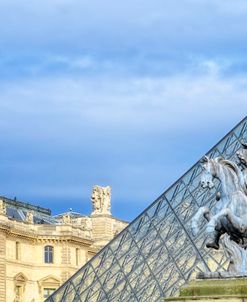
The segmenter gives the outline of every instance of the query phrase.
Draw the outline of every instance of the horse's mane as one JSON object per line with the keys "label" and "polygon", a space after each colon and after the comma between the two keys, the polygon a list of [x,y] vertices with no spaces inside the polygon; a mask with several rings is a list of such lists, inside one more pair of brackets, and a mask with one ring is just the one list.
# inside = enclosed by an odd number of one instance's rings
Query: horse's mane
{"label": "horse's mane", "polygon": [[235,163],[225,159],[221,157],[218,157],[214,159],[216,160],[216,161],[222,164],[231,170],[236,174],[239,175],[239,171],[240,173],[239,169]]}

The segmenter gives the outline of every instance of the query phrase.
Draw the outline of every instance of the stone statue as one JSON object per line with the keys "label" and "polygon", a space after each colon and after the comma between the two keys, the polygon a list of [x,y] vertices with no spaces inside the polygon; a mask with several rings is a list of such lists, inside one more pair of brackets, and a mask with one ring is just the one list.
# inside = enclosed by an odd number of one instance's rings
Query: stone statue
{"label": "stone statue", "polygon": [[6,215],[6,207],[4,202],[1,198],[0,200],[0,215]]}
{"label": "stone statue", "polygon": [[243,148],[237,151],[236,154],[240,162],[240,165],[242,165],[243,170],[247,169],[247,143],[243,142],[242,141],[242,146]]}
{"label": "stone statue", "polygon": [[238,158],[239,162],[239,166],[241,167],[244,179],[244,181],[247,188],[247,143],[243,143],[242,141],[242,146],[243,148],[237,151],[236,154]]}
{"label": "stone statue", "polygon": [[71,215],[68,213],[67,213],[63,215],[62,218],[62,222],[65,224],[71,224],[72,222]]}
{"label": "stone statue", "polygon": [[84,221],[84,231],[87,236],[91,238],[92,236],[92,228],[93,230],[92,222],[91,218],[87,217],[86,217]]}
{"label": "stone statue", "polygon": [[[223,248],[230,257],[231,261],[227,272],[204,273],[204,277],[221,277],[241,275],[247,275],[247,195],[246,176],[244,169],[240,169],[237,164],[221,157],[211,159],[204,157],[202,164],[201,186],[205,189],[210,189],[214,187],[214,179],[217,178],[221,183],[220,191],[216,196],[217,204],[211,211],[206,207],[201,207],[192,220],[192,234],[198,233],[202,216],[208,221],[206,229],[207,235],[206,247],[216,249],[220,249],[220,241]],[[247,159],[245,149],[238,151],[237,155],[244,165]]]}
{"label": "stone statue", "polygon": [[99,186],[95,186],[94,185],[91,199],[93,207],[93,211],[92,214],[107,214],[111,215],[111,211],[110,213],[111,207],[111,188],[110,186],[104,187]]}
{"label": "stone statue", "polygon": [[33,212],[29,211],[30,212],[27,212],[25,221],[28,223],[33,224],[34,223],[33,218]]}

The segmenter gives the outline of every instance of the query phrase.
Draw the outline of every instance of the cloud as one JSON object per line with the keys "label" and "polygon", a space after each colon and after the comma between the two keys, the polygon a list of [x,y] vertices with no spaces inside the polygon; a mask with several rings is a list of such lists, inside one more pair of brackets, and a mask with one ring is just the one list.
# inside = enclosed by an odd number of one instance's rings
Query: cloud
{"label": "cloud", "polygon": [[184,172],[236,123],[242,118],[247,106],[246,76],[224,77],[212,62],[203,62],[198,65],[198,71],[164,77],[114,77],[108,76],[80,77],[41,77],[2,84],[0,95],[0,110],[5,113],[0,120],[0,131],[2,143],[1,166],[1,181],[2,189],[9,193],[9,184],[15,184],[15,192],[19,196],[25,192],[26,196],[41,200],[48,198],[59,201],[69,199],[78,200],[77,204],[80,210],[81,199],[89,199],[91,188],[94,184],[113,185],[115,201],[127,203],[134,199],[139,211],[159,194],[168,185]]}
{"label": "cloud", "polygon": [[2,44],[1,52],[12,53],[17,49],[19,53],[36,51],[43,53],[50,52],[63,54],[68,52],[77,54],[92,52],[103,55],[140,53],[156,55],[168,54],[174,56],[182,56],[186,52],[194,53],[210,51],[227,54],[246,44],[245,38],[246,34],[246,22],[245,13],[247,4],[243,1],[198,1],[184,0],[180,1],[179,6],[172,0],[164,1],[159,0],[151,1],[130,1],[118,2],[110,0],[104,2],[97,0],[88,2],[75,0],[71,1],[46,1],[32,3],[28,1],[13,1],[1,1],[0,8],[0,25],[2,29],[0,36]]}
{"label": "cloud", "polygon": [[246,46],[246,1],[183,0],[179,2],[158,0],[153,1],[127,0],[123,2],[94,0],[89,2],[74,0],[45,1],[32,3],[28,1],[5,0],[0,2],[0,109],[2,113],[0,121],[1,148],[0,159],[0,189],[3,195],[19,196],[23,199],[36,199],[48,206],[54,201],[57,211],[63,211],[69,200],[81,209],[81,200],[89,199],[92,184],[113,185],[114,199],[120,203],[115,209],[121,214],[126,204],[134,201],[136,209],[124,215],[133,217],[187,169],[233,126],[241,119],[246,111],[247,87],[247,64],[244,50]]}
{"label": "cloud", "polygon": [[[245,87],[246,75],[226,77],[220,72],[224,67],[210,59],[199,63],[197,68],[193,67],[188,73],[180,73],[170,76],[134,76],[130,75],[125,77],[109,75],[105,74],[91,77],[79,76],[41,77],[24,79],[18,83],[14,82],[1,83],[1,100],[0,109],[8,114],[1,119],[1,123],[9,123],[9,115],[16,119],[21,117],[26,118],[26,122],[35,119],[41,123],[46,121],[47,127],[51,127],[47,121],[57,120],[57,125],[70,123],[75,126],[80,124],[89,123],[94,129],[98,127],[109,127],[130,129],[134,127],[142,130],[147,120],[153,121],[149,126],[150,131],[156,131],[158,127],[163,131],[174,124],[173,116],[177,117],[176,126],[178,130],[184,121],[183,116],[189,115],[195,118],[187,122],[192,127],[201,120],[207,119],[207,112],[211,115],[217,115],[219,110],[224,117],[239,111],[238,107],[245,107],[246,91]],[[56,129],[56,125],[51,128]],[[163,121],[164,115],[166,119]]]}

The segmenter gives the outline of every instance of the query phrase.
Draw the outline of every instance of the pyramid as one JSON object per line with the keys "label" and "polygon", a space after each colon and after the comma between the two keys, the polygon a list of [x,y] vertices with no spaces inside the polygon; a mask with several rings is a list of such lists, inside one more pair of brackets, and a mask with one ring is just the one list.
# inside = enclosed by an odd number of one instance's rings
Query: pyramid
{"label": "pyramid", "polygon": [[[164,301],[164,297],[176,294],[180,286],[192,278],[199,272],[209,270],[225,270],[229,261],[223,252],[210,250],[205,247],[205,236],[203,231],[204,225],[201,232],[195,237],[191,234],[191,220],[200,206],[207,205],[210,209],[216,204],[216,195],[220,185],[218,181],[212,190],[203,190],[200,185],[200,176],[202,172],[200,161],[199,161],[159,197],[133,221],[116,237],[45,301],[48,302],[127,302],[135,301],[150,302]],[[236,151],[241,148],[241,141],[247,140],[247,116],[205,155],[211,158],[219,156],[236,161]]]}

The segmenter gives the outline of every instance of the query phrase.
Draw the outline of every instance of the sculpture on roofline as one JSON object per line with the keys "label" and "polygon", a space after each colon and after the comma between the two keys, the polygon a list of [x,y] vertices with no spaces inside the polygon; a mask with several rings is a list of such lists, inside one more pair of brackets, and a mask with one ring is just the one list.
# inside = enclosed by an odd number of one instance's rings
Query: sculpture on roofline
{"label": "sculpture on roofline", "polygon": [[83,221],[83,229],[85,233],[88,237],[91,237],[92,235],[92,228],[93,230],[92,222],[91,218],[87,217],[85,217],[85,219]]}
{"label": "sculpture on roofline", "polygon": [[0,201],[0,214],[2,215],[6,215],[6,207],[5,203],[1,198]]}
{"label": "sculpture on roofline", "polygon": [[71,213],[65,213],[62,217],[62,222],[65,224],[71,224],[72,222],[72,218],[70,214]]}
{"label": "sculpture on roofline", "polygon": [[247,190],[246,173],[247,163],[247,144],[242,144],[243,148],[236,153],[240,163],[238,165],[232,161],[219,157],[211,159],[205,156],[202,161],[202,167],[201,186],[205,189],[212,189],[214,186],[214,179],[218,179],[221,183],[220,190],[216,195],[217,204],[211,211],[208,207],[201,207],[192,219],[192,232],[194,235],[198,233],[202,216],[208,221],[206,228],[207,235],[206,247],[218,250],[221,245],[230,258],[230,263],[227,271],[223,272],[207,272],[203,273],[198,277],[216,277],[247,276]]}
{"label": "sculpture on roofline", "polygon": [[91,199],[93,207],[93,210],[92,215],[95,214],[106,214],[111,215],[111,187],[109,186],[105,187],[97,186],[97,185],[93,187],[93,190]]}
{"label": "sculpture on roofline", "polygon": [[25,221],[30,224],[33,224],[34,222],[34,216],[32,211],[28,211],[26,215],[26,217]]}

